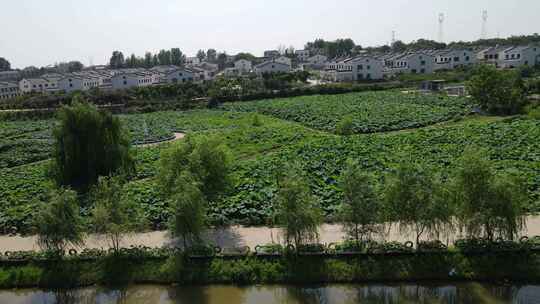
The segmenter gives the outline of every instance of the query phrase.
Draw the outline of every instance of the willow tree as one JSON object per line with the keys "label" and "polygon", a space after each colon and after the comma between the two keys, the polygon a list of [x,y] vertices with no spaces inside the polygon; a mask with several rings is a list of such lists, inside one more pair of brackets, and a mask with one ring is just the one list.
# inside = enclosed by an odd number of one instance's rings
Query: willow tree
{"label": "willow tree", "polygon": [[133,233],[142,231],[146,228],[147,224],[145,219],[138,208],[132,202],[122,195],[125,182],[123,176],[112,176],[108,177],[100,177],[96,186],[93,187],[90,196],[94,204],[94,208],[92,211],[92,222],[94,231],[102,236],[115,253],[118,253],[121,247],[121,243],[123,239]]}
{"label": "willow tree", "polygon": [[56,189],[51,192],[51,197],[49,202],[39,210],[38,214],[35,220],[35,225],[38,238],[38,243],[41,248],[50,251],[59,252],[63,251],[69,246],[78,247],[84,244],[83,235],[84,228],[82,223],[82,219],[80,215],[78,202],[76,192],[68,189]]}
{"label": "willow tree", "polygon": [[58,123],[53,132],[54,140],[54,149],[53,153],[54,161],[51,172],[59,186],[69,186],[84,191],[97,182],[99,176],[107,176],[119,171],[129,172],[133,170],[133,159],[130,153],[130,143],[128,135],[118,118],[107,112],[98,111],[96,107],[85,102],[79,102],[75,100],[72,106],[65,106],[60,109],[58,115]]}
{"label": "willow tree", "polygon": [[276,199],[276,212],[278,224],[282,227],[285,240],[287,244],[294,244],[297,249],[299,245],[318,239],[318,229],[322,221],[322,213],[314,197],[312,196],[308,185],[304,178],[295,169],[288,169],[284,176],[279,177],[279,187]]}
{"label": "willow tree", "polygon": [[405,232],[411,231],[415,233],[416,245],[418,247],[421,236],[428,234],[437,236],[447,228],[451,222],[453,210],[452,205],[442,184],[432,175],[430,171],[423,168],[412,162],[400,164],[395,173],[389,176],[389,180],[385,190],[385,200],[389,214],[389,218],[398,223],[400,231]]}
{"label": "willow tree", "polygon": [[353,238],[358,243],[367,240],[371,240],[374,235],[381,235],[384,231],[383,205],[375,191],[371,177],[362,170],[357,163],[349,160],[346,168],[342,174],[341,179],[341,187],[343,191],[343,200],[340,212],[340,218],[349,237]]}
{"label": "willow tree", "polygon": [[497,175],[493,169],[493,165],[488,159],[486,151],[478,148],[467,148],[463,154],[454,176],[453,187],[453,196],[458,207],[458,216],[462,229],[471,237],[482,236],[490,240],[500,237],[508,240],[518,236],[525,226],[525,211],[524,204],[527,199],[527,189],[521,179],[510,175]]}
{"label": "willow tree", "polygon": [[177,180],[174,190],[169,199],[169,205],[171,206],[172,216],[169,224],[169,228],[172,236],[182,238],[184,249],[202,241],[202,234],[206,228],[206,211],[207,203],[203,194],[199,187],[199,185],[189,173],[184,172]]}

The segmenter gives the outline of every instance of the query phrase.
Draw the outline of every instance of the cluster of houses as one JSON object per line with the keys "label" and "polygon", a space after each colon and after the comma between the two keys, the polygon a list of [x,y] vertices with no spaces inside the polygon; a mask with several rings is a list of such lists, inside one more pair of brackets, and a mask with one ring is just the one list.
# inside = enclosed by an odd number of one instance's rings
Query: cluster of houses
{"label": "cluster of houses", "polygon": [[474,65],[480,63],[489,64],[499,68],[516,68],[526,66],[534,66],[540,64],[540,46],[491,47],[477,51],[465,49],[425,50],[410,51],[398,53],[372,54],[362,54],[351,57],[329,59],[321,71],[321,77],[328,81],[340,82],[345,81],[356,81],[370,79],[375,80],[388,78],[400,74],[430,74],[440,70],[450,70]]}
{"label": "cluster of houses", "polygon": [[95,67],[79,72],[67,73],[63,74],[57,73],[48,73],[36,78],[24,78],[17,83],[5,81],[0,82],[0,99],[4,99],[16,97],[24,94],[35,93],[45,93],[83,91],[87,91],[95,88],[103,90],[115,90],[149,86],[170,83],[202,82],[212,80],[218,72],[218,66],[207,62],[187,67],[167,66],[157,66],[150,69],[139,68],[119,69],[109,69],[105,67]]}
{"label": "cluster of houses", "polygon": [[18,77],[18,71],[0,72],[0,99],[6,99],[30,93],[40,93],[85,91],[97,88],[105,90],[125,89],[171,83],[202,82],[212,81],[216,76],[231,77],[239,77],[249,75],[261,75],[267,73],[286,73],[296,70],[318,70],[323,80],[334,82],[373,80],[381,80],[399,74],[430,74],[440,70],[450,70],[480,63],[491,64],[500,68],[514,68],[540,64],[540,46],[496,46],[475,51],[466,49],[423,50],[378,54],[361,53],[355,56],[330,59],[321,54],[312,54],[307,50],[296,50],[294,56],[284,56],[276,50],[264,51],[264,57],[254,60],[238,59],[234,56],[227,56],[227,67],[220,69],[218,64],[200,61],[196,56],[187,58],[186,67],[170,66],[157,66],[152,68],[110,69],[104,66],[87,69],[80,72],[62,74],[56,73],[49,73],[36,78],[24,78],[17,83],[10,81]]}

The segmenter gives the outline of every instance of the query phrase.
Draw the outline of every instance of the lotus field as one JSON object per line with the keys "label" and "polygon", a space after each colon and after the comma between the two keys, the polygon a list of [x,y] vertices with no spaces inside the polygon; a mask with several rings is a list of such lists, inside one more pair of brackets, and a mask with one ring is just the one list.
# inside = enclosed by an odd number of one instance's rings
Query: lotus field
{"label": "lotus field", "polygon": [[[306,173],[312,191],[320,202],[327,220],[331,221],[339,208],[342,194],[338,187],[339,177],[347,159],[356,159],[366,171],[374,174],[379,182],[400,162],[414,160],[444,176],[453,168],[464,149],[470,145],[486,148],[498,171],[518,174],[527,181],[529,199],[528,211],[540,211],[540,121],[518,117],[503,118],[468,115],[472,108],[467,99],[429,95],[417,95],[385,91],[326,96],[313,96],[226,104],[218,109],[181,112],[162,112],[126,115],[121,117],[129,130],[134,144],[166,139],[179,131],[190,135],[213,134],[219,136],[232,150],[235,158],[234,189],[222,200],[211,203],[208,212],[213,223],[268,224],[272,218],[274,197],[277,191],[276,176],[285,162],[295,161]],[[47,200],[47,170],[51,148],[53,120],[33,121],[0,122],[0,233],[29,232],[34,214]],[[135,202],[154,229],[164,229],[169,215],[168,205],[161,197],[156,186],[156,170],[161,150],[169,144],[134,148],[137,172],[125,186],[124,195]],[[336,124],[346,115],[352,116],[356,135],[340,136],[334,133]],[[92,206],[83,203],[82,213],[88,216]]]}

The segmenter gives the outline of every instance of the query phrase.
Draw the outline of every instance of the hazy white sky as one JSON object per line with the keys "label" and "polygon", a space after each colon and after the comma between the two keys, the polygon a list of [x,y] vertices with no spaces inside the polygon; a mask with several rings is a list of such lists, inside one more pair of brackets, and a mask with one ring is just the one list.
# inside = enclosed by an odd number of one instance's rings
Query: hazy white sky
{"label": "hazy white sky", "polygon": [[6,57],[16,69],[31,65],[41,66],[60,61],[79,60],[87,66],[92,59],[94,64],[106,63],[113,50],[122,50],[126,56],[132,53],[143,55],[145,51],[154,51],[164,48],[179,47],[190,57],[199,49],[213,48],[232,54],[241,51],[248,51],[260,56],[265,49],[272,49],[281,44],[302,48],[304,43],[320,37],[329,40],[350,36],[357,44],[365,46],[387,44],[391,38],[391,31],[395,29],[398,39],[408,42],[420,38],[437,39],[438,33],[437,15],[443,12],[446,16],[444,29],[445,41],[478,39],[480,35],[482,10],[487,9],[489,14],[488,33],[490,37],[540,33],[540,0],[329,0],[203,0],[199,1],[157,0],[1,0],[0,23],[0,57]]}

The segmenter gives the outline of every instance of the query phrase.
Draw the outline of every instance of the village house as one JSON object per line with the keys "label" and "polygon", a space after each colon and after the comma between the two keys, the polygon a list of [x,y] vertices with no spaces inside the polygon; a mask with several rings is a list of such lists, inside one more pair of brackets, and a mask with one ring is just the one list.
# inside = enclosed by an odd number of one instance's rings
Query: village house
{"label": "village house", "polygon": [[268,51],[264,51],[264,57],[270,59],[275,58],[280,56],[280,52],[277,50],[266,50]]}
{"label": "village house", "polygon": [[476,62],[476,57],[474,53],[470,50],[464,49],[452,49],[450,50],[446,50],[438,51],[433,54],[435,59],[434,70],[448,70],[474,65]]}
{"label": "village house", "polygon": [[195,80],[195,75],[193,71],[189,69],[185,68],[183,69],[181,68],[174,71],[172,71],[166,74],[165,77],[167,83],[179,83],[194,82]]}
{"label": "village house", "polygon": [[430,74],[434,72],[434,68],[435,60],[434,56],[426,53],[427,52],[415,52],[411,53],[407,53],[401,54],[385,59],[385,65],[386,73],[393,75],[400,73],[423,74]]}
{"label": "village house", "polygon": [[252,65],[251,61],[244,59],[239,59],[241,60],[237,60],[234,64],[234,68],[241,72],[242,73],[247,73],[251,72],[252,69]]}
{"label": "village house", "polygon": [[295,50],[295,54],[299,61],[302,62],[306,62],[310,56],[310,51],[308,50]]}
{"label": "village house", "polygon": [[153,85],[155,80],[155,73],[147,72],[134,72],[132,73],[120,73],[113,76],[111,80],[112,82],[112,88],[116,90],[119,89],[127,89],[135,87],[145,87]]}
{"label": "village house", "polygon": [[27,79],[22,79],[19,83],[19,88],[20,92],[24,94],[31,93],[47,93],[57,91],[59,90],[58,83],[54,81],[52,82],[44,78],[31,78]]}
{"label": "village house", "polygon": [[21,93],[19,89],[19,85],[17,83],[7,82],[0,82],[0,99],[5,99],[14,98],[21,95]]}
{"label": "village house", "polygon": [[284,56],[280,56],[280,57],[274,59],[274,62],[285,64],[291,67],[292,67],[292,60],[288,57]]}
{"label": "village house", "polygon": [[271,61],[267,61],[257,65],[256,65],[254,69],[256,74],[260,75],[268,73],[287,73],[291,71],[291,66],[289,65],[278,62]]}
{"label": "village house", "polygon": [[525,66],[534,66],[540,62],[540,46],[515,46],[507,49],[501,52],[499,56],[499,62],[498,66],[502,68],[515,68]]}

